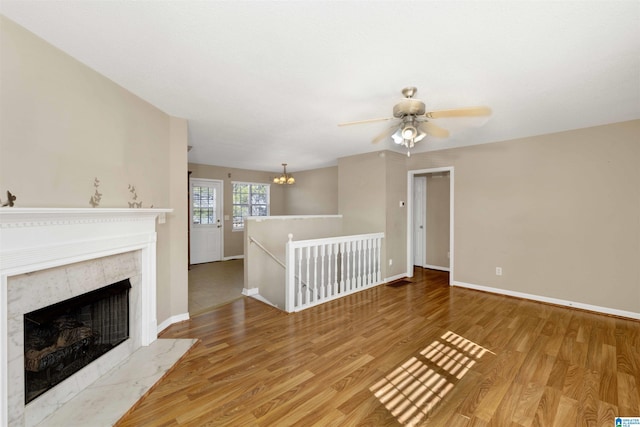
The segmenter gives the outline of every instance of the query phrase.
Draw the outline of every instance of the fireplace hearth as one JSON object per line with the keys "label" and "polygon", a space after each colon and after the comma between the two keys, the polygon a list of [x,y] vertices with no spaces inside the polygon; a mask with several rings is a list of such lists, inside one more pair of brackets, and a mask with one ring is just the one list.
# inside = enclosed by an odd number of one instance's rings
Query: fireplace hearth
{"label": "fireplace hearth", "polygon": [[24,358],[25,380],[25,403],[29,402],[58,384],[129,338],[129,291],[131,287],[131,282],[127,279],[55,304],[24,314]]}

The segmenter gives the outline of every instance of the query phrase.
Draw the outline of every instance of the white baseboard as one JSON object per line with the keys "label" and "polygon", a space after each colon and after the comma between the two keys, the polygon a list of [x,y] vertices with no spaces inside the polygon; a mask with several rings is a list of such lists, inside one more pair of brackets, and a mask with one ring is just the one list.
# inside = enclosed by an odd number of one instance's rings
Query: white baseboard
{"label": "white baseboard", "polygon": [[510,296],[557,305],[586,310],[594,312],[629,318],[640,320],[640,313],[632,312],[587,304],[565,300],[513,291],[502,289],[489,287],[456,281],[454,281],[452,285],[456,286],[498,294]]}
{"label": "white baseboard", "polygon": [[258,295],[259,293],[259,288],[252,288],[246,289],[248,288],[243,288],[242,293],[243,295],[248,296]]}
{"label": "white baseboard", "polygon": [[450,272],[450,268],[446,267],[439,266],[433,265],[424,265],[423,268],[448,272]]}
{"label": "white baseboard", "polygon": [[233,260],[240,259],[244,259],[244,255],[234,255],[236,256],[223,257],[223,261]]}
{"label": "white baseboard", "polygon": [[157,332],[159,333],[173,324],[176,323],[187,320],[190,318],[189,313],[184,313],[178,315],[172,316],[164,321],[160,324],[159,324],[157,328]]}

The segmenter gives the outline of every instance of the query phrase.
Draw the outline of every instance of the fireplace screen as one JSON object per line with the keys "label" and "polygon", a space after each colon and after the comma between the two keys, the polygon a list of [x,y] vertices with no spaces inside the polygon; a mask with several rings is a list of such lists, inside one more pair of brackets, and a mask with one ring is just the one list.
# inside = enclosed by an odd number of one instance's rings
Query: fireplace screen
{"label": "fireplace screen", "polygon": [[130,281],[127,279],[108,286],[38,310],[24,315],[25,403],[29,402],[129,338],[129,291],[131,287]]}

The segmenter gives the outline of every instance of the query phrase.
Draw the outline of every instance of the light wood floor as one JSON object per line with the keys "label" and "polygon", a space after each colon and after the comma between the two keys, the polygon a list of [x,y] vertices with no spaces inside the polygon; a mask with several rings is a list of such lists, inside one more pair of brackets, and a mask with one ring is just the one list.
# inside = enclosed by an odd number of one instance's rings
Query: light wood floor
{"label": "light wood floor", "polygon": [[140,404],[119,422],[119,426],[287,426],[378,426],[411,425],[446,426],[614,426],[614,416],[640,416],[640,322],[633,321],[458,288],[449,288],[446,273],[417,269],[413,282],[401,287],[381,286],[296,314],[287,314],[246,297],[169,328],[162,337],[195,337],[201,340]]}

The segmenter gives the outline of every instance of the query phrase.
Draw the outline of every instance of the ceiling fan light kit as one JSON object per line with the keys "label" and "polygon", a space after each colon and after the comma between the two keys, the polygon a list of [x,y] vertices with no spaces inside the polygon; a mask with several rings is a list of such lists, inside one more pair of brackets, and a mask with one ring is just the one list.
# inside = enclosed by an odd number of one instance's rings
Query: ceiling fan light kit
{"label": "ceiling fan light kit", "polygon": [[410,149],[414,147],[416,143],[424,139],[428,135],[423,131],[421,130],[412,123],[414,122],[409,122],[411,123],[406,123],[398,128],[391,136],[395,144],[402,145],[408,149],[407,154],[410,157]]}
{"label": "ceiling fan light kit", "polygon": [[417,91],[417,87],[407,87],[402,90],[404,98],[393,107],[393,117],[358,121],[339,124],[341,126],[360,124],[399,119],[400,121],[374,138],[371,143],[377,143],[390,135],[395,144],[407,147],[407,155],[410,156],[410,149],[414,147],[416,143],[421,141],[428,135],[440,138],[445,138],[449,136],[449,131],[428,120],[433,119],[455,117],[486,116],[491,114],[491,108],[484,106],[466,107],[447,110],[427,111],[423,101],[413,98]]}
{"label": "ceiling fan light kit", "polygon": [[414,126],[410,125],[406,125],[402,130],[402,137],[407,140],[412,139],[414,139],[417,135],[417,130]]}
{"label": "ceiling fan light kit", "polygon": [[273,183],[276,184],[282,185],[286,184],[290,185],[295,183],[295,180],[293,176],[287,173],[286,168],[287,164],[283,162],[282,167],[283,165],[283,171],[282,175],[278,176],[277,176],[273,179]]}

